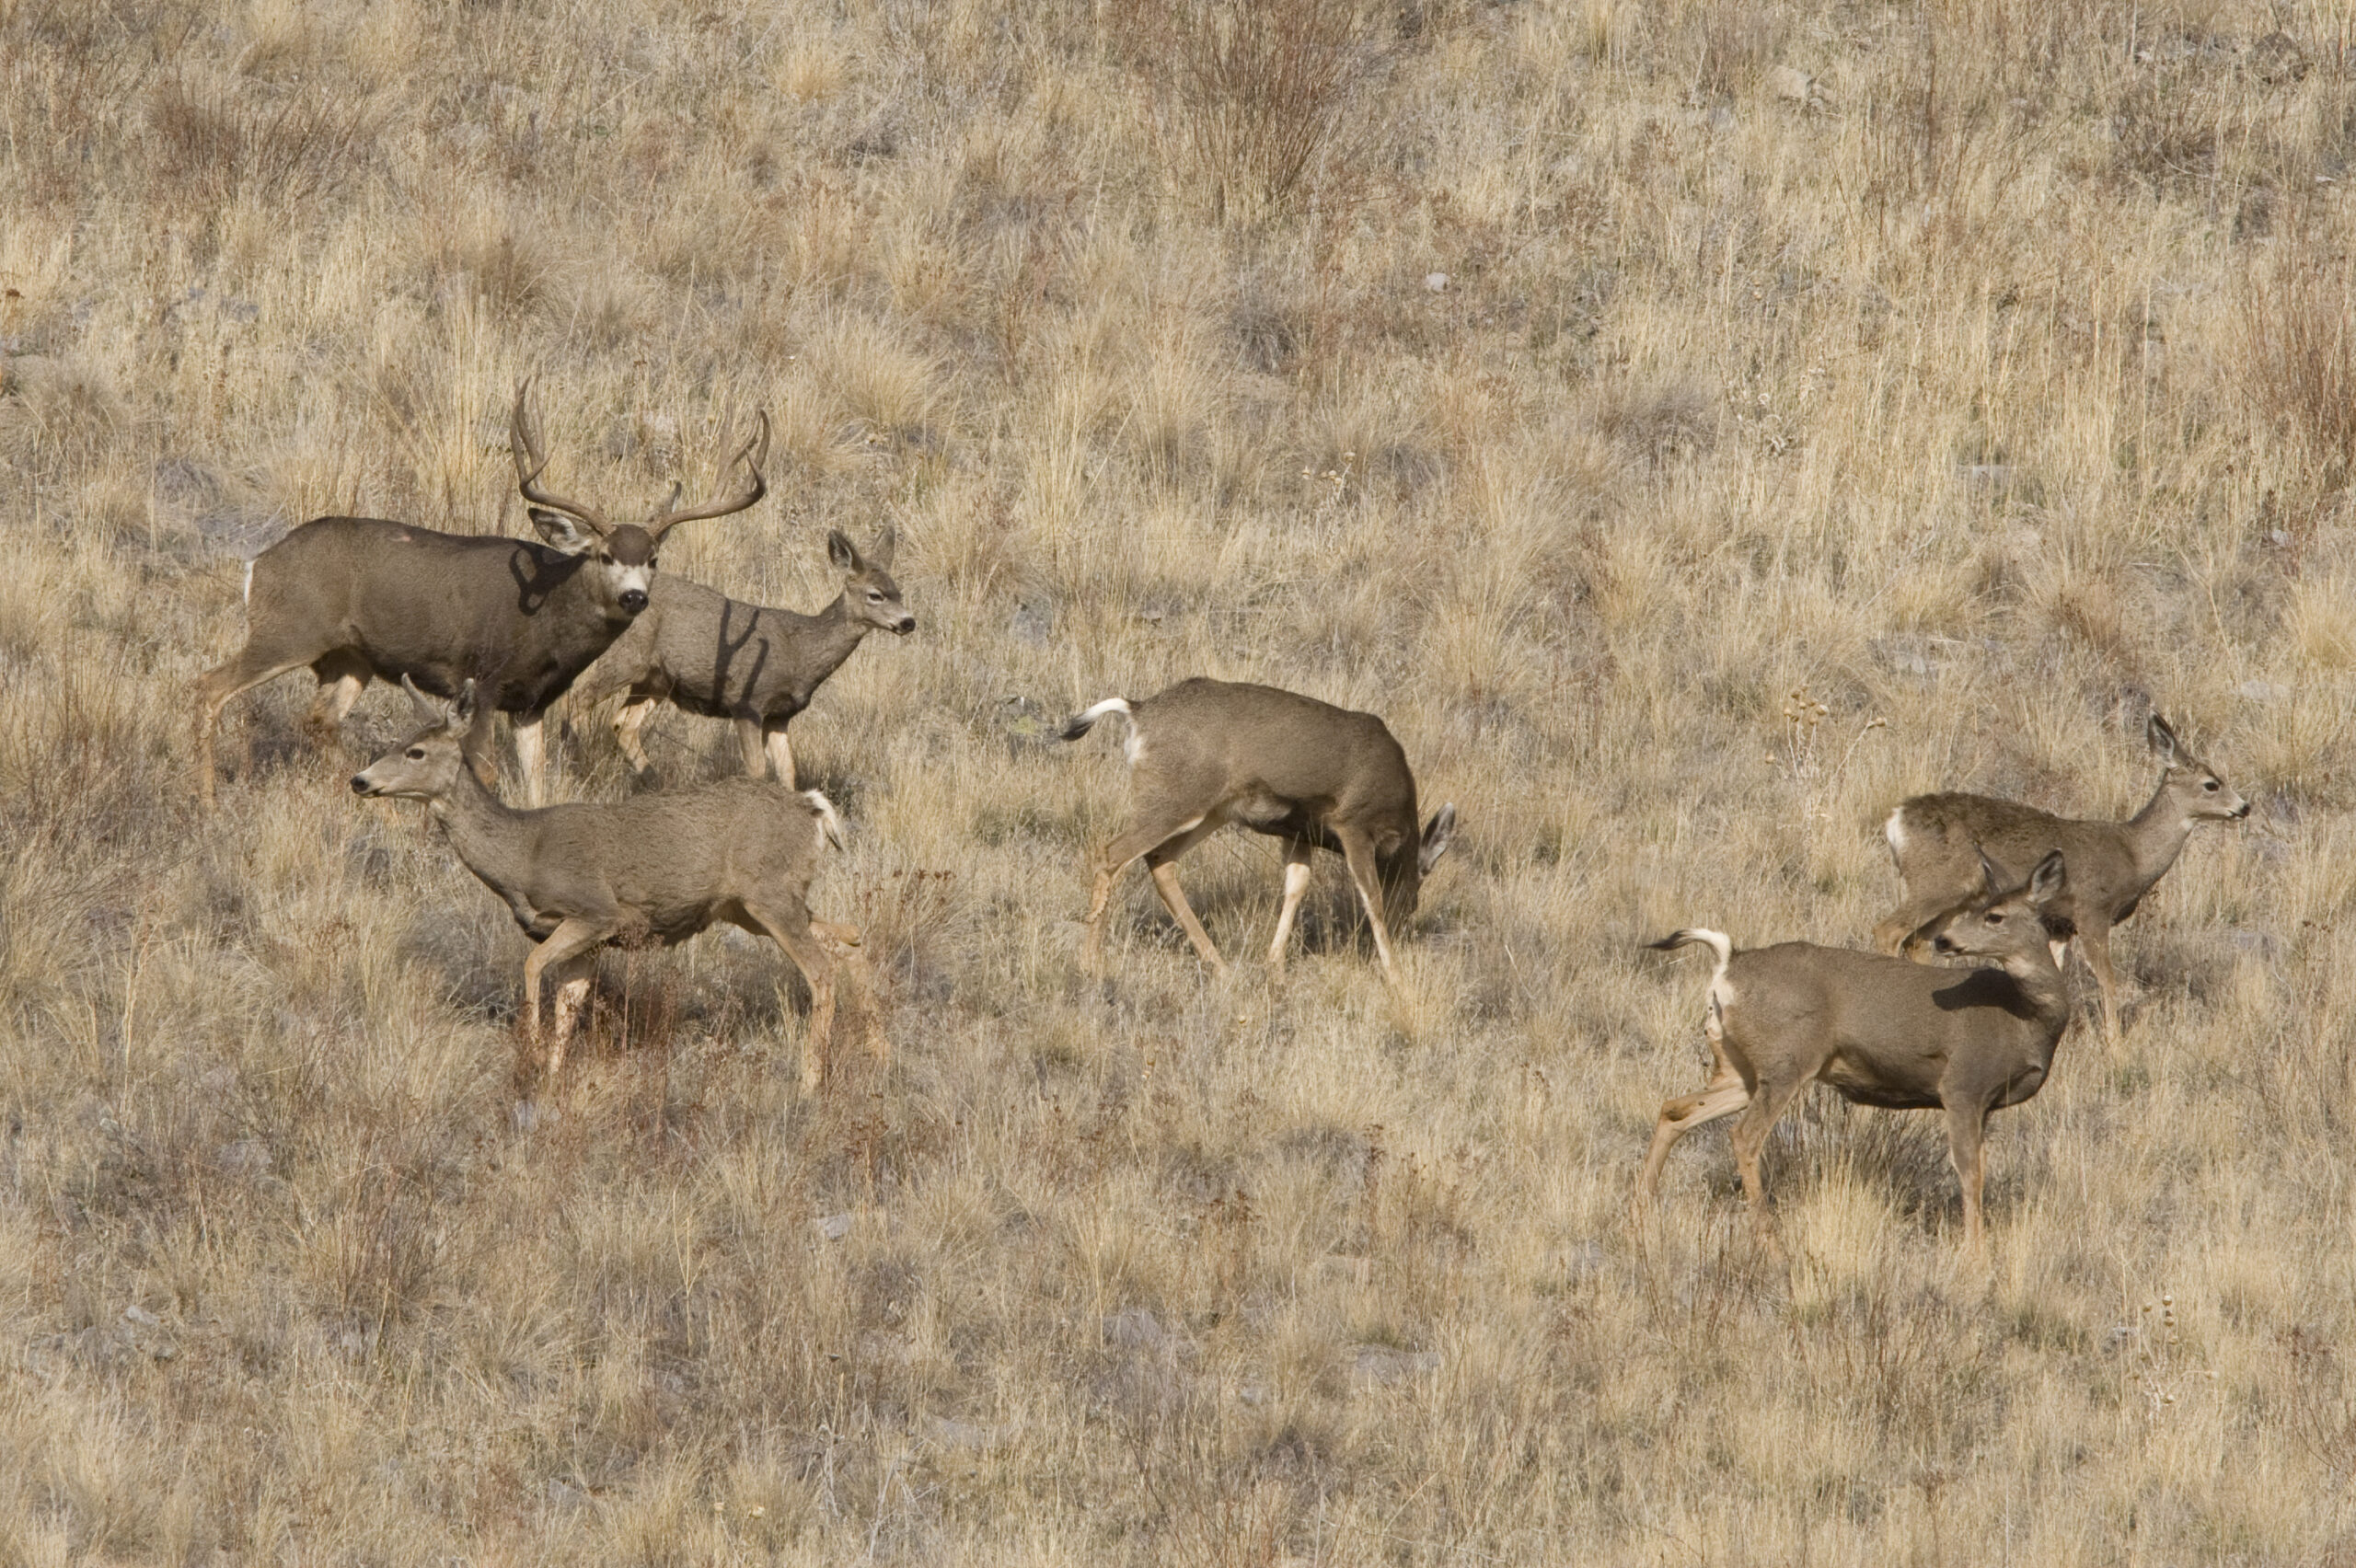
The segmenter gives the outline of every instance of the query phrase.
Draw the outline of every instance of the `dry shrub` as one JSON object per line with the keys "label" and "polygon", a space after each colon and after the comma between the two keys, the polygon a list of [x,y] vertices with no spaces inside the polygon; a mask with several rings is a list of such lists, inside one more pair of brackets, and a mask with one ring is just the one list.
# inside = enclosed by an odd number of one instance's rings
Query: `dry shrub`
{"label": "dry shrub", "polygon": [[43,478],[55,479],[78,475],[101,461],[129,427],[129,411],[109,376],[79,360],[28,357],[0,365],[0,459],[17,463]]}
{"label": "dry shrub", "polygon": [[1390,61],[1375,29],[1376,10],[1355,0],[1182,0],[1167,7],[1140,5],[1134,15],[1138,69],[1145,76],[1159,133],[1207,190],[1212,222],[1254,223],[1283,215],[1364,149],[1366,116],[1353,114]]}
{"label": "dry shrub", "polygon": [[2287,251],[2276,266],[2244,277],[2234,318],[2239,340],[2238,375],[2246,397],[2268,423],[2288,433],[2308,460],[2311,481],[2324,496],[2346,487],[2356,457],[2356,333],[2350,312],[2356,307],[2344,259],[2327,259],[2308,244]]}
{"label": "dry shrub", "polygon": [[369,160],[375,126],[366,100],[353,95],[315,91],[293,93],[272,103],[249,86],[225,87],[183,73],[167,77],[150,92],[146,113],[147,144],[157,170],[196,202],[218,202],[243,190],[264,202],[298,207],[351,179]]}

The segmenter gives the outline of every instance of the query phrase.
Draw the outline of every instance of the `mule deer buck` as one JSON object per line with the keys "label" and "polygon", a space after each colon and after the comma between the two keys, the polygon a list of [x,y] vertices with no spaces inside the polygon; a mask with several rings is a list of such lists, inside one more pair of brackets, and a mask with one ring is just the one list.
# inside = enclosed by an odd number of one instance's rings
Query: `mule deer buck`
{"label": "mule deer buck", "polygon": [[863,556],[839,530],[828,534],[828,559],[843,577],[843,590],[833,605],[813,616],[738,602],[699,583],[671,576],[653,582],[644,612],[573,684],[574,701],[584,709],[618,689],[629,692],[614,721],[615,734],[630,766],[643,778],[651,770],[639,733],[657,704],[666,699],[688,713],[734,721],[747,774],[758,778],[773,765],[777,779],[791,787],[797,780],[786,725],[806,708],[816,689],[844,663],[872,629],[905,636],[917,626],[888,571],[895,552],[895,531],[887,524]]}
{"label": "mule deer buck", "polygon": [[2142,898],[2172,866],[2199,822],[2246,819],[2251,806],[2185,747],[2163,719],[2154,712],[2146,725],[2147,743],[2164,768],[2154,793],[2137,815],[2124,822],[2067,819],[2014,801],[1964,793],[1923,795],[1904,801],[1888,818],[1884,832],[1907,893],[1907,903],[1876,927],[1873,941],[1885,953],[1909,953],[1922,945],[1923,924],[1959,901],[1976,885],[1983,852],[2002,871],[2015,874],[2052,850],[2062,851],[2071,869],[2070,891],[2051,911],[2056,937],[2073,931],[2096,982],[2100,1022],[2106,1043],[2115,1047],[2120,1036],[2109,940],[2111,928],[2133,915]]}
{"label": "mule deer buck", "polygon": [[1129,825],[1099,854],[1086,923],[1086,956],[1092,970],[1101,963],[1101,920],[1121,871],[1143,857],[1161,898],[1207,966],[1224,974],[1226,965],[1180,889],[1173,864],[1188,849],[1229,822],[1285,841],[1284,894],[1268,960],[1280,974],[1299,905],[1309,885],[1312,847],[1342,853],[1369,918],[1385,977],[1396,978],[1391,928],[1414,914],[1422,883],[1454,836],[1457,810],[1446,804],[1418,831],[1416,785],[1402,749],[1380,719],[1276,688],[1196,677],[1135,703],[1116,697],[1096,704],[1066,722],[1061,737],[1076,741],[1109,712],[1126,715],[1132,802]]}
{"label": "mule deer buck", "polygon": [[545,465],[525,405],[528,384],[519,387],[511,420],[512,450],[528,514],[546,544],[500,536],[456,536],[376,519],[328,515],[302,525],[249,562],[246,582],[248,640],[238,654],[198,681],[197,758],[201,794],[207,810],[214,806],[214,733],[221,710],[232,698],[281,674],[307,664],[320,687],[306,723],[319,739],[329,741],[370,679],[408,680],[447,698],[471,679],[485,695],[466,744],[469,762],[486,779],[492,775],[488,750],[494,713],[511,713],[528,801],[537,805],[545,793],[541,721],[547,709],[646,606],[664,536],[681,523],[744,512],[766,494],[767,414],[734,460],[748,465],[750,483],[724,500],[689,508],[665,507],[644,525],[610,524],[589,506],[552,494],[538,483]]}
{"label": "mule deer buck", "polygon": [[1795,1095],[1810,1081],[1821,1081],[1853,1102],[1888,1109],[1944,1109],[1951,1159],[1961,1186],[1967,1246],[1981,1251],[1985,1124],[1991,1112],[2027,1101],[2041,1088],[2071,1014],[2066,987],[2048,940],[2047,915],[2070,886],[2064,855],[2046,854],[2025,884],[2006,886],[1994,864],[1983,861],[1979,893],[1928,923],[1928,940],[1941,956],[1993,960],[1996,966],[1963,970],[1926,966],[1878,954],[1795,942],[1737,952],[1724,933],[1702,928],[1682,929],[1649,946],[1665,951],[1700,943],[1716,953],[1705,1025],[1714,1060],[1703,1091],[1665,1102],[1637,1182],[1637,1204],[1650,1205],[1665,1159],[1679,1139],[1700,1125],[1741,1112],[1732,1134],[1734,1154],[1755,1226],[1779,1254],[1759,1170],[1764,1142]]}
{"label": "mule deer buck", "polygon": [[[739,779],[611,803],[569,803],[534,810],[510,809],[468,767],[464,743],[479,712],[473,682],[462,683],[456,705],[445,710],[404,679],[422,728],[350,780],[363,798],[422,799],[468,870],[508,905],[519,927],[536,943],[524,966],[524,1020],[528,1039],[547,1046],[546,1071],[553,1078],[589,989],[597,949],[606,945],[676,944],[723,920],[773,940],[807,980],[813,997],[801,1061],[803,1086],[816,1089],[827,1071],[835,1011],[835,963],[824,945],[857,946],[856,931],[812,919],[807,899],[824,849],[840,843],[840,822],[826,797],[763,780]],[[552,971],[557,988],[554,1028],[542,1035],[540,981]],[[889,1048],[868,1008],[871,1048],[880,1062]]]}

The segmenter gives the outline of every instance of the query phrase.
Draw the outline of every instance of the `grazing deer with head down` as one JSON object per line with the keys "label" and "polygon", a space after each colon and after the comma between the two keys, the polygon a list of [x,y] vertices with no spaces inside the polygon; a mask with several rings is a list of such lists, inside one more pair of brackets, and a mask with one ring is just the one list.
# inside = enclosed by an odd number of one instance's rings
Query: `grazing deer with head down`
{"label": "grazing deer with head down", "polygon": [[1908,896],[1906,904],[1877,926],[1873,940],[1885,953],[1911,952],[1923,945],[1923,925],[1976,887],[1982,853],[2004,873],[2019,874],[2050,851],[2062,851],[2071,869],[2069,892],[2050,912],[2056,936],[2073,931],[2096,981],[2100,1021],[2107,1043],[2116,1044],[2120,1034],[2108,935],[2172,866],[2199,822],[2246,819],[2251,806],[2182,744],[2162,717],[2154,712],[2145,727],[2148,744],[2164,767],[2157,788],[2142,811],[2125,822],[2066,819],[2020,803],[1960,792],[1917,796],[1895,808],[1884,831]]}
{"label": "grazing deer with head down", "polygon": [[[527,1037],[547,1046],[547,1073],[558,1072],[603,945],[676,944],[722,920],[773,940],[808,981],[813,999],[802,1058],[802,1083],[814,1090],[826,1077],[833,1032],[836,965],[824,942],[857,946],[856,931],[812,919],[807,898],[826,846],[840,843],[840,822],[826,797],[764,780],[741,779],[610,803],[571,803],[528,811],[507,807],[465,764],[464,744],[478,711],[473,682],[462,683],[456,703],[446,711],[404,680],[423,728],[351,779],[361,797],[422,799],[467,867],[508,905],[518,925],[536,944],[525,963],[523,1013]],[[540,1025],[540,984],[552,970],[557,986],[554,1027],[544,1036]],[[889,1049],[869,1009],[871,1047],[880,1062]]]}
{"label": "grazing deer with head down", "polygon": [[1759,1167],[1765,1140],[1795,1095],[1810,1081],[1822,1081],[1853,1102],[1895,1109],[1943,1109],[1951,1159],[1961,1186],[1967,1246],[1981,1250],[1985,1123],[1992,1111],[2025,1102],[2042,1087],[2070,1014],[2066,987],[2048,940],[2047,916],[2071,882],[2062,851],[2041,859],[2026,883],[2005,887],[1993,865],[1983,860],[1980,893],[1929,922],[1926,938],[1941,956],[1992,960],[1995,967],[1956,969],[1926,966],[1872,953],[1796,942],[1738,951],[1723,933],[1701,928],[1682,929],[1650,946],[1661,950],[1705,944],[1717,955],[1704,1025],[1714,1059],[1704,1090],[1664,1103],[1636,1187],[1639,1205],[1650,1205],[1663,1163],[1679,1139],[1700,1125],[1741,1112],[1731,1136],[1735,1158],[1756,1227],[1778,1252]]}
{"label": "grazing deer with head down", "polygon": [[573,685],[574,699],[584,709],[618,689],[629,693],[613,721],[617,738],[632,768],[643,778],[651,770],[639,733],[657,704],[666,699],[687,712],[734,721],[747,775],[760,778],[771,765],[779,780],[791,787],[797,780],[786,725],[808,705],[816,689],[846,662],[870,630],[883,629],[904,637],[917,626],[888,571],[895,552],[895,532],[887,524],[863,556],[838,529],[828,534],[828,555],[845,584],[835,604],[813,616],[738,602],[700,584],[670,575],[653,582],[646,609]]}
{"label": "grazing deer with head down", "polygon": [[219,714],[230,698],[283,673],[308,665],[320,686],[306,725],[329,740],[371,678],[408,680],[446,698],[472,680],[484,695],[466,745],[470,765],[487,778],[492,715],[511,713],[528,800],[537,804],[544,793],[541,721],[548,707],[646,607],[661,541],[679,523],[744,512],[766,494],[767,415],[735,459],[748,465],[750,482],[740,492],[707,505],[659,511],[646,525],[610,524],[586,505],[557,496],[538,484],[545,465],[525,404],[527,385],[518,389],[511,421],[513,453],[529,517],[547,543],[502,536],[452,535],[377,519],[329,516],[306,523],[252,559],[247,572],[248,637],[240,653],[198,681],[197,757],[201,795],[209,810],[214,802],[214,738]]}
{"label": "grazing deer with head down", "polygon": [[1447,804],[1419,829],[1415,783],[1402,749],[1380,719],[1275,688],[1196,677],[1135,703],[1116,697],[1096,704],[1066,722],[1063,739],[1077,740],[1107,712],[1127,716],[1132,807],[1129,825],[1100,853],[1086,923],[1086,955],[1092,969],[1099,963],[1102,918],[1120,872],[1143,857],[1161,898],[1207,964],[1223,974],[1225,964],[1178,885],[1173,862],[1200,840],[1229,822],[1285,841],[1284,898],[1267,958],[1280,973],[1298,907],[1308,887],[1312,847],[1342,853],[1369,919],[1386,979],[1396,977],[1391,929],[1414,914],[1421,885],[1455,833],[1456,807]]}

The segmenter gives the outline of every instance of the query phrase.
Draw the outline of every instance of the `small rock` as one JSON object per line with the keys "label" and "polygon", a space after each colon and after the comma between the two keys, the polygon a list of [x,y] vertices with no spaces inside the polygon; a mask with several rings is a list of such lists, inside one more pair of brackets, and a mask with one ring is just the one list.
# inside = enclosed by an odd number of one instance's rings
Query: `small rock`
{"label": "small rock", "polygon": [[125,1308],[122,1315],[126,1320],[144,1328],[154,1329],[161,1327],[162,1320],[157,1315],[140,1306],[134,1304]]}
{"label": "small rock", "polygon": [[1161,1347],[1169,1338],[1168,1332],[1150,1310],[1143,1308],[1130,1308],[1103,1320],[1103,1333],[1106,1343],[1130,1349],[1149,1349]]}
{"label": "small rock", "polygon": [[2277,85],[2299,81],[2308,73],[2310,63],[2305,51],[2285,33],[2279,30],[2262,37],[2251,47],[2249,60],[2251,73],[2263,84]]}
{"label": "small rock", "polygon": [[528,1101],[520,1101],[511,1108],[511,1124],[514,1130],[520,1133],[528,1133],[535,1130],[542,1119],[542,1113],[535,1102]]}
{"label": "small rock", "polygon": [[1015,638],[1035,646],[1043,646],[1048,641],[1052,631],[1052,614],[1028,603],[1019,604],[1009,623],[1009,633]]}
{"label": "small rock", "polygon": [[1437,294],[1445,292],[1449,284],[1449,275],[1443,271],[1434,271],[1426,275],[1423,281],[1425,288],[1429,292]]}
{"label": "small rock", "polygon": [[1777,98],[1807,105],[1815,98],[1815,84],[1807,74],[1787,64],[1774,66],[1768,76],[1768,86]]}
{"label": "small rock", "polygon": [[849,1234],[853,1226],[853,1216],[849,1211],[817,1218],[814,1223],[820,1235],[828,1241],[839,1241]]}
{"label": "small rock", "polygon": [[1999,495],[2009,490],[2015,484],[2017,470],[2014,465],[1999,463],[1980,463],[1962,466],[1960,476],[1969,488]]}
{"label": "small rock", "polygon": [[1359,1382],[1375,1385],[1392,1385],[1408,1378],[1436,1372],[1442,1364],[1442,1356],[1437,1351],[1409,1352],[1392,1347],[1368,1344],[1356,1347],[1353,1353],[1353,1374]]}
{"label": "small rock", "polygon": [[266,1145],[257,1139],[240,1139],[223,1145],[214,1152],[214,1164],[224,1173],[239,1176],[260,1176],[271,1171],[273,1161]]}
{"label": "small rock", "polygon": [[1002,1446],[1007,1440],[1011,1429],[1006,1426],[984,1426],[935,1416],[930,1423],[931,1434],[936,1443],[945,1448],[967,1450],[989,1450]]}
{"label": "small rock", "polygon": [[2288,548],[2292,541],[2291,534],[2285,530],[2270,530],[2266,536],[2269,543],[2279,548]]}
{"label": "small rock", "polygon": [[2238,695],[2247,700],[2263,704],[2278,703],[2291,698],[2292,688],[2282,684],[2261,679],[2252,679],[2240,684],[2236,690]]}
{"label": "small rock", "polygon": [[1014,742],[1045,744],[1057,740],[1060,725],[1041,704],[1022,696],[1008,696],[999,704],[999,720],[1001,729]]}
{"label": "small rock", "polygon": [[1707,122],[1710,130],[1717,134],[1732,132],[1738,124],[1738,118],[1733,109],[1724,105],[1716,105],[1710,109],[1707,115]]}
{"label": "small rock", "polygon": [[2218,933],[2219,941],[2235,952],[2269,963],[2277,963],[2281,953],[2281,942],[2274,933],[2246,928],[2228,928]]}
{"label": "small rock", "polygon": [[588,1500],[588,1495],[584,1491],[560,1479],[551,1478],[546,1488],[547,1499],[551,1505],[561,1511],[571,1511],[579,1507]]}

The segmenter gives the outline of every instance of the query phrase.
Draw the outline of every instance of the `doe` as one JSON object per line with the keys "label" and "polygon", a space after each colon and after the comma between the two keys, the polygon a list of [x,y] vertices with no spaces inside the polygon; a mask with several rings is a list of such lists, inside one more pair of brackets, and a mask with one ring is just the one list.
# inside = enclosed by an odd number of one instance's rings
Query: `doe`
{"label": "doe", "polygon": [[[350,780],[359,796],[424,800],[467,868],[504,901],[534,946],[524,965],[524,1019],[527,1038],[547,1047],[546,1070],[553,1078],[590,986],[597,949],[606,945],[676,944],[723,920],[773,940],[809,983],[813,999],[802,1055],[802,1083],[814,1090],[828,1070],[835,1009],[835,964],[824,942],[857,946],[856,931],[812,919],[807,898],[826,844],[840,844],[840,821],[825,797],[765,780],[739,779],[608,803],[567,803],[533,811],[509,808],[465,764],[464,739],[479,711],[473,684],[463,682],[456,704],[446,710],[404,680],[423,727]],[[542,976],[552,970],[557,985],[555,1027],[542,1036],[539,1002]],[[880,1062],[889,1048],[870,1009],[870,1046]]]}
{"label": "doe", "polygon": [[772,766],[780,783],[797,783],[786,727],[872,629],[906,636],[917,627],[889,571],[895,550],[895,531],[887,524],[863,556],[838,529],[828,536],[828,557],[844,580],[835,604],[813,616],[738,602],[701,584],[669,575],[653,583],[646,609],[574,684],[574,700],[583,710],[618,689],[629,693],[614,720],[615,734],[630,766],[643,778],[651,770],[639,733],[658,703],[666,699],[687,713],[734,721],[747,775],[759,778]]}
{"label": "doe", "polygon": [[2107,1044],[2116,1045],[2120,1034],[2109,940],[2111,928],[2135,913],[2141,900],[2175,862],[2195,827],[2202,821],[2246,819],[2251,806],[2186,747],[2155,712],[2146,725],[2147,744],[2164,768],[2154,793],[2136,815],[2126,821],[2066,819],[2018,802],[1962,792],[1911,797],[1890,813],[1884,832],[1907,894],[1907,903],[1877,926],[1873,941],[1884,953],[1911,953],[1923,944],[1923,924],[1958,902],[1977,885],[1983,853],[2004,873],[2017,875],[2051,851],[2063,851],[2071,870],[2069,891],[2050,913],[2055,933],[2073,930],[2097,984],[2099,1020]]}
{"label": "doe", "polygon": [[301,525],[249,562],[245,582],[248,638],[240,652],[197,682],[197,765],[201,796],[208,810],[214,804],[214,733],[221,709],[237,695],[296,667],[309,665],[320,686],[306,725],[329,741],[371,678],[410,681],[446,698],[471,679],[484,695],[465,747],[470,763],[486,779],[492,774],[488,751],[494,713],[511,713],[528,802],[545,797],[541,721],[547,709],[645,608],[662,540],[679,523],[743,512],[766,494],[767,414],[736,458],[750,469],[745,489],[710,505],[659,511],[646,525],[612,525],[589,507],[545,490],[537,481],[545,466],[525,406],[527,386],[519,388],[511,419],[511,445],[528,516],[547,543],[502,536],[453,535],[377,519],[329,515]]}
{"label": "doe", "polygon": [[1380,718],[1269,686],[1195,677],[1137,702],[1111,698],[1072,717],[1060,732],[1065,741],[1079,739],[1108,712],[1126,715],[1132,803],[1129,825],[1100,852],[1086,923],[1086,955],[1091,969],[1099,964],[1102,918],[1121,871],[1142,856],[1156,889],[1206,964],[1223,974],[1225,963],[1179,887],[1173,863],[1188,849],[1229,822],[1285,843],[1284,897],[1267,960],[1281,973],[1297,910],[1310,882],[1311,849],[1321,847],[1342,854],[1368,916],[1385,978],[1396,978],[1391,928],[1415,913],[1421,885],[1455,834],[1456,806],[1445,805],[1418,831],[1416,785],[1401,747]]}
{"label": "doe", "polygon": [[1703,1091],[1665,1102],[1636,1185],[1638,1205],[1650,1205],[1664,1162],[1678,1140],[1700,1125],[1741,1112],[1732,1133],[1733,1151],[1755,1226],[1778,1252],[1759,1167],[1765,1140],[1795,1095],[1810,1081],[1821,1081],[1853,1102],[1893,1109],[1943,1109],[1951,1160],[1961,1185],[1967,1246],[1981,1250],[1985,1123],[1992,1111],[2025,1102],[2041,1089],[2070,1014],[2066,987],[2048,940],[2047,914],[2070,885],[2062,853],[2047,854],[2025,884],[2007,886],[1985,859],[1978,894],[1930,922],[1929,945],[1942,956],[1992,960],[1994,966],[1964,970],[1927,966],[1873,953],[1793,941],[1738,952],[1726,934],[1704,928],[1681,929],[1649,946],[1661,951],[1704,944],[1717,954],[1704,1025],[1714,1061]]}

